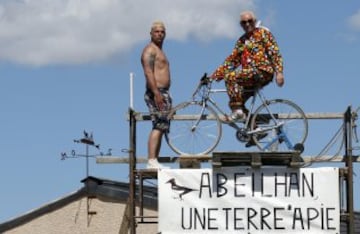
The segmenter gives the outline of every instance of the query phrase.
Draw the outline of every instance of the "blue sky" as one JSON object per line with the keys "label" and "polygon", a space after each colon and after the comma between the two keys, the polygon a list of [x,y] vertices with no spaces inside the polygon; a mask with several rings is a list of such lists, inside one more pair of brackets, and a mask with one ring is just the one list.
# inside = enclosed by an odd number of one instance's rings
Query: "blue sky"
{"label": "blue sky", "polygon": [[[100,151],[106,153],[110,147],[114,156],[127,156],[121,150],[129,148],[129,127],[125,117],[129,106],[129,73],[134,72],[134,103],[136,111],[147,111],[143,100],[144,80],[140,59],[141,50],[149,40],[149,27],[155,19],[162,19],[167,27],[167,37],[164,47],[171,64],[172,94],[175,104],[188,99],[203,72],[212,72],[230,52],[235,41],[242,32],[238,24],[240,11],[248,9],[254,10],[264,25],[271,29],[278,42],[285,61],[285,84],[282,89],[271,83],[264,91],[268,98],[284,98],[292,100],[308,112],[344,112],[350,104],[354,109],[360,106],[359,87],[358,57],[360,53],[360,4],[358,0],[338,1],[318,1],[234,0],[220,1],[199,0],[195,1],[181,0],[166,1],[96,0],[77,1],[59,0],[0,0],[0,101],[1,105],[0,126],[0,138],[1,154],[0,173],[3,183],[0,202],[0,222],[8,220],[75,191],[83,185],[79,182],[86,176],[85,158],[60,160],[61,152],[69,153],[73,150],[80,154],[85,154],[85,147],[72,141],[81,138],[83,130],[93,133],[95,141],[101,145]],[[309,134],[304,155],[316,156],[326,145],[342,124],[342,120],[310,120]],[[128,166],[119,164],[105,165],[96,164],[94,159],[90,159],[90,175],[128,182]],[[147,137],[151,127],[149,122],[138,122],[137,153],[145,158]],[[216,151],[245,149],[234,137],[234,132],[225,127],[224,136]],[[359,194],[359,165],[355,164],[355,194]],[[174,155],[164,141],[161,155]],[[226,107],[227,99],[224,95],[217,100]],[[343,166],[340,164],[318,164],[315,166]],[[99,154],[98,150],[90,149],[90,155]],[[355,201],[356,210],[360,210],[359,201]]]}

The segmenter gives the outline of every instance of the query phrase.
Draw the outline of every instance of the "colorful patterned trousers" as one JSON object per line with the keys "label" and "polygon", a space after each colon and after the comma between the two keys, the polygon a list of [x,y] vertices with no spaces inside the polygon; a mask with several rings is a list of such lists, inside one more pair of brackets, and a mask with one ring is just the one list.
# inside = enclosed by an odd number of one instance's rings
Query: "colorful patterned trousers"
{"label": "colorful patterned trousers", "polygon": [[246,112],[245,104],[248,99],[254,95],[254,88],[258,87],[262,88],[271,82],[274,74],[259,70],[255,76],[252,71],[247,70],[243,69],[245,70],[235,71],[230,73],[225,76],[225,83],[227,91],[229,98],[229,106],[231,110],[242,109]]}

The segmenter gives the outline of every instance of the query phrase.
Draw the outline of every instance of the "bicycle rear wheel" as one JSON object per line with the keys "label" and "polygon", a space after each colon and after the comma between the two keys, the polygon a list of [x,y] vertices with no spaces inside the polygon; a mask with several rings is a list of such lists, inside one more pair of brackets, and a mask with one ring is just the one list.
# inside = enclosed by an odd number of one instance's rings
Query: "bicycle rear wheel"
{"label": "bicycle rear wheel", "polygon": [[178,154],[183,155],[204,155],[209,153],[216,147],[220,140],[222,133],[222,128],[221,123],[217,114],[210,106],[204,106],[200,103],[195,101],[191,102],[185,102],[178,105],[172,110],[170,114],[171,122],[169,132],[165,134],[166,141],[172,150]]}
{"label": "bicycle rear wheel", "polygon": [[294,103],[288,100],[278,99],[268,101],[257,108],[251,120],[251,129],[254,133],[252,139],[261,151],[280,151],[299,150],[298,147],[302,147],[307,137],[308,131],[308,122],[304,112],[303,112],[301,108]]}

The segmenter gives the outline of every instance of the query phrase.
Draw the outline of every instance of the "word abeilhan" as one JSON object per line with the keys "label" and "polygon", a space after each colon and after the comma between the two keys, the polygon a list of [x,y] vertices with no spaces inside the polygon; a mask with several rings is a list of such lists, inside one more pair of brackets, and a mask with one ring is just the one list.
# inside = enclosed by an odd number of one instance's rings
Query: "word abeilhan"
{"label": "word abeilhan", "polygon": [[[310,230],[313,225],[319,227],[323,230],[336,230],[335,226],[333,222],[337,216],[335,207],[294,207],[291,205],[276,205],[272,207],[254,207],[250,204],[245,204],[241,207],[208,207],[204,208],[198,207],[182,207],[181,212],[181,226],[183,230],[219,230],[221,226],[227,230],[293,230],[297,229],[306,230]],[[270,175],[262,173],[257,174],[253,173],[250,175],[243,172],[231,174],[232,178],[228,178],[229,174],[216,173],[212,179],[210,173],[202,173],[199,188],[199,199],[224,198],[228,195],[234,198],[243,198],[247,196],[264,198],[273,197],[278,197],[282,198],[291,197],[305,197],[309,196],[316,199],[316,192],[314,182],[314,174],[292,173],[275,173]],[[270,182],[271,186],[265,186],[269,184]]]}

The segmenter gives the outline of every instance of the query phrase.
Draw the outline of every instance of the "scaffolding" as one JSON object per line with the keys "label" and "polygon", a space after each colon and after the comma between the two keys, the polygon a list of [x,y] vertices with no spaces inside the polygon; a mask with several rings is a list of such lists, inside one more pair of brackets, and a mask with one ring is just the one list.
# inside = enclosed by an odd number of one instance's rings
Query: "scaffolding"
{"label": "scaffolding", "polygon": [[[178,162],[185,167],[198,168],[201,161],[212,161],[213,167],[219,167],[229,165],[246,165],[259,168],[264,165],[282,165],[298,168],[310,163],[323,161],[332,162],[345,162],[345,167],[340,169],[340,200],[344,203],[341,212],[340,220],[347,223],[347,229],[349,234],[354,234],[354,214],[353,163],[360,161],[358,156],[353,156],[353,146],[352,142],[353,134],[352,130],[355,126],[355,119],[357,113],[353,111],[350,105],[344,113],[309,113],[305,115],[309,119],[342,119],[344,124],[342,124],[345,150],[344,156],[338,156],[325,157],[322,155],[314,157],[301,157],[299,152],[272,153],[262,152],[214,152],[212,157],[207,155],[190,157],[189,156],[169,157],[161,157],[162,161],[173,162]],[[157,171],[152,169],[137,169],[136,165],[140,162],[144,163],[146,159],[137,158],[136,149],[136,129],[137,121],[141,121],[150,120],[149,115],[138,113],[130,106],[128,114],[129,126],[129,150],[128,148],[129,158],[102,157],[96,160],[99,163],[129,163],[129,183],[130,183],[127,215],[128,221],[128,226],[125,233],[136,234],[136,227],[137,223],[156,223],[158,217],[154,216],[145,216],[143,204],[143,185],[145,180],[150,179],[157,179]],[[137,205],[140,206],[138,210],[139,214],[135,214]],[[181,120],[181,115],[176,117]],[[137,184],[139,185],[137,192]],[[341,196],[345,193],[345,196]]]}

